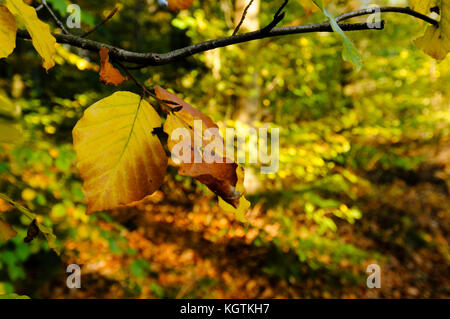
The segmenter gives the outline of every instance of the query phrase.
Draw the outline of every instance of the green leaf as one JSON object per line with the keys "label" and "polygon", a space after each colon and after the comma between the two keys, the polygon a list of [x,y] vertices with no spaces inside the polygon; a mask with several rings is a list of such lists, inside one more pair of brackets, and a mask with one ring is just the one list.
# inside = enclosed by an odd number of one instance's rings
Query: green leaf
{"label": "green leaf", "polygon": [[130,271],[133,276],[137,277],[141,277],[145,275],[148,270],[150,270],[150,267],[147,262],[143,259],[136,259],[135,261],[134,259],[130,265]]}
{"label": "green leaf", "polygon": [[150,284],[150,288],[155,295],[159,298],[163,298],[165,294],[163,287],[162,287],[155,282],[153,282]]}
{"label": "green leaf", "polygon": [[[51,228],[41,223],[37,222],[37,225],[40,231],[44,236],[48,244],[49,248],[54,250],[56,254],[60,255],[60,247],[53,232]],[[32,221],[36,219],[37,215],[33,213],[29,210],[23,206],[17,203],[3,193],[0,193],[0,199],[4,200],[14,207],[20,212]]]}
{"label": "green leaf", "polygon": [[344,32],[340,27],[333,16],[325,9],[322,0],[313,0],[314,3],[321,9],[325,16],[329,19],[332,29],[342,37],[344,41],[343,46],[342,58],[346,61],[352,62],[356,67],[358,71],[361,69],[362,57],[360,53]]}

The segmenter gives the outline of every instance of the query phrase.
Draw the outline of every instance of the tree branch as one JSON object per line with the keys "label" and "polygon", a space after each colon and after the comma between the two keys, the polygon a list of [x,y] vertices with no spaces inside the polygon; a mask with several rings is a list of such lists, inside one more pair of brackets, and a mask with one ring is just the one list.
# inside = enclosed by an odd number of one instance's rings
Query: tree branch
{"label": "tree branch", "polygon": [[280,7],[275,14],[272,21],[265,27],[261,30],[263,30],[266,32],[270,31],[271,30],[276,26],[283,20],[285,16],[285,12],[282,12],[282,11],[288,3],[289,0],[284,0],[283,4]]}
{"label": "tree branch", "polygon": [[89,31],[85,33],[81,36],[82,38],[86,37],[91,34],[93,33],[104,24],[110,20],[116,13],[118,11],[118,7],[115,7],[106,18],[94,27]]}
{"label": "tree branch", "polygon": [[[199,53],[214,49],[231,45],[265,38],[296,34],[319,32],[333,32],[329,22],[322,22],[324,23],[274,28],[269,31],[263,29],[256,31],[240,34],[233,36],[212,40],[196,44],[165,53],[143,53],[128,51],[124,49],[111,46],[111,45],[68,34],[53,34],[58,43],[68,44],[77,47],[91,51],[98,52],[102,46],[110,49],[110,56],[116,61],[132,63],[147,66],[155,66],[167,64]],[[438,22],[420,14],[408,8],[401,8],[383,7],[378,9],[382,12],[396,12],[410,15],[423,20],[435,26]],[[384,21],[381,21],[380,26],[375,28],[371,25],[366,23],[340,24],[341,30],[346,31],[369,30],[380,30],[384,29]],[[355,17],[374,13],[373,8],[370,8],[344,14],[336,18],[341,21]],[[26,39],[30,39],[29,33],[24,30],[19,30],[16,36]]]}
{"label": "tree branch", "polygon": [[[318,32],[333,32],[329,22],[316,24],[275,28],[268,32],[261,30],[250,32],[229,37],[221,38],[200,43],[165,53],[160,54],[156,53],[143,53],[128,51],[124,49],[115,47],[108,44],[87,39],[72,35],[58,34],[53,34],[58,43],[66,44],[88,50],[98,52],[102,46],[110,49],[110,56],[119,61],[139,64],[143,64],[147,66],[155,66],[167,64],[180,59],[191,56],[195,54],[222,47],[264,38],[294,34]],[[370,30],[375,30],[371,28],[365,23],[356,23],[354,24],[341,24],[340,27],[345,31]],[[19,30],[17,34],[19,38],[30,39],[29,33],[25,30]],[[384,29],[384,22],[381,26],[378,30]]]}
{"label": "tree branch", "polygon": [[335,18],[336,22],[340,22],[355,17],[362,16],[375,13],[379,10],[379,12],[385,12],[400,13],[409,15],[425,21],[433,25],[438,26],[439,22],[425,15],[415,11],[410,8],[394,7],[370,7],[372,8],[367,8],[348,13],[345,13]]}

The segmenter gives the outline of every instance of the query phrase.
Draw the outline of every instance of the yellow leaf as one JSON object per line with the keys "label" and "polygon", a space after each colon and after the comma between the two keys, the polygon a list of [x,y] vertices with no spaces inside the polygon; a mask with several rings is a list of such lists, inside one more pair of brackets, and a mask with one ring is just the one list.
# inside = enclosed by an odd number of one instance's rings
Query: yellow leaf
{"label": "yellow leaf", "polygon": [[244,197],[245,190],[244,185],[244,179],[245,173],[243,168],[239,166],[236,170],[238,180],[236,186],[236,192],[242,194],[239,200],[239,204],[236,208],[225,201],[219,197],[219,206],[225,211],[235,213],[236,219],[242,222],[246,222],[247,220],[245,216],[247,212],[251,205],[249,201]]}
{"label": "yellow leaf", "polygon": [[423,13],[428,14],[430,13],[430,9],[436,5],[439,9],[440,17],[439,26],[428,26],[423,36],[415,40],[416,45],[424,51],[424,52],[437,60],[443,60],[450,51],[450,4],[446,1],[442,0],[438,1],[416,1],[418,0],[412,2],[414,8]]}
{"label": "yellow leaf", "polygon": [[6,0],[6,5],[10,11],[16,18],[20,22],[25,26],[31,36],[33,45],[42,58],[43,60],[43,67],[48,70],[53,67],[55,63],[53,58],[56,51],[55,47],[56,43],[56,40],[51,33],[49,25],[39,20],[39,19],[34,8],[26,4],[21,0]]}
{"label": "yellow leaf", "polygon": [[138,201],[151,194],[162,185],[167,165],[167,156],[157,136],[152,134],[153,129],[161,126],[161,120],[156,111],[144,100],[134,93],[121,91],[99,101],[88,108],[73,130],[73,139],[78,161],[77,165],[84,181],[83,186],[88,202],[88,213],[111,209]]}
{"label": "yellow leaf", "polygon": [[23,134],[20,125],[17,124],[12,121],[0,118],[0,144],[14,144],[18,142],[23,138]]}
{"label": "yellow leaf", "polygon": [[15,47],[16,41],[17,26],[14,17],[6,6],[0,5],[0,44],[1,42],[0,51],[0,58],[4,58],[10,55],[13,51]]}
{"label": "yellow leaf", "polygon": [[428,13],[429,15],[430,11],[429,9],[436,3],[436,0],[410,0],[411,6],[412,9],[416,11],[427,15]]}
{"label": "yellow leaf", "polygon": [[17,235],[17,233],[12,227],[10,224],[0,219],[0,237],[1,241],[5,242],[13,238]]}

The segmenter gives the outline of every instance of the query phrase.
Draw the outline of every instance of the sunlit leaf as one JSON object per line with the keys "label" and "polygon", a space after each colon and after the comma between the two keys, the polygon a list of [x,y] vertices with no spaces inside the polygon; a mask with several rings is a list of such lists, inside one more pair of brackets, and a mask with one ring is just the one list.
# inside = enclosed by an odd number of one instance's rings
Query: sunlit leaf
{"label": "sunlit leaf", "polygon": [[440,2],[440,0],[410,0],[411,8],[416,11],[425,14],[429,14],[430,12],[430,8],[435,5],[436,5],[437,2]]}
{"label": "sunlit leaf", "polygon": [[105,47],[102,47],[99,52],[99,53],[101,60],[100,79],[103,83],[108,84],[112,84],[117,86],[119,84],[125,81],[129,80],[128,77],[124,77],[109,61],[109,49]]}
{"label": "sunlit leaf", "polygon": [[159,116],[153,108],[144,100],[140,96],[130,92],[117,92],[112,95],[99,101],[88,108],[73,130],[73,139],[78,161],[77,165],[84,181],[83,187],[88,203],[88,213],[111,209],[137,201],[152,193],[159,188],[163,181],[167,164],[167,158],[158,137],[151,132],[162,125]]}
{"label": "sunlit leaf", "polygon": [[0,44],[1,42],[0,49],[0,59],[8,56],[12,53],[14,49],[16,44],[16,40],[17,26],[14,17],[8,9],[8,8],[0,4]]}
{"label": "sunlit leaf", "polygon": [[230,205],[229,203],[225,201],[221,198],[219,198],[219,205],[224,211],[235,213],[236,219],[242,222],[246,222],[247,220],[245,215],[251,205],[250,203],[243,195],[245,193],[244,184],[244,179],[245,173],[243,167],[239,167],[236,169],[238,180],[236,184],[235,191],[242,195],[239,199],[239,203],[235,206]]}
{"label": "sunlit leaf", "polygon": [[43,60],[43,67],[48,70],[53,67],[55,63],[53,58],[55,54],[55,50],[56,40],[51,33],[49,25],[39,20],[39,19],[34,8],[28,5],[21,0],[6,0],[6,5],[10,11],[16,18],[20,22],[25,26],[31,36],[33,45],[42,58]]}
{"label": "sunlit leaf", "polygon": [[428,26],[423,36],[415,40],[416,45],[424,51],[424,52],[437,60],[444,60],[450,50],[450,3],[447,1],[440,0],[420,1],[416,0],[411,2],[414,9],[424,14],[430,14],[432,7],[434,12],[440,12],[440,19],[438,27],[432,25]]}

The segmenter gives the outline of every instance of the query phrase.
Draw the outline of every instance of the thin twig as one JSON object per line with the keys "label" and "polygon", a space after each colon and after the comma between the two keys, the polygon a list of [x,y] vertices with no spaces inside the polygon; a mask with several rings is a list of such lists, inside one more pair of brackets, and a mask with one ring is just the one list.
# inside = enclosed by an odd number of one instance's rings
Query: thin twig
{"label": "thin twig", "polygon": [[289,0],[284,0],[283,4],[280,7],[275,14],[272,21],[265,27],[262,30],[265,32],[271,31],[274,28],[283,20],[285,16],[285,12],[282,12],[282,11],[285,7],[288,4]]}
{"label": "thin twig", "polygon": [[236,27],[232,35],[233,36],[235,36],[238,32],[244,21],[247,15],[248,11],[252,4],[253,4],[254,0],[250,0],[250,1],[246,7],[245,8],[241,17],[240,21]]}
{"label": "thin twig", "polygon": [[289,0],[284,0],[284,2],[277,11],[274,16],[274,18],[278,17],[278,15],[279,17],[282,11],[286,6],[288,4]]}
{"label": "thin twig", "polygon": [[81,36],[82,38],[86,37],[92,33],[93,33],[104,24],[108,21],[115,15],[118,10],[118,7],[115,7],[106,18],[94,27],[89,31],[88,31]]}
{"label": "thin twig", "polygon": [[47,10],[49,12],[53,19],[56,23],[62,30],[65,34],[70,34],[70,32],[66,29],[64,25],[58,18],[50,7],[47,3],[46,0],[42,0],[42,4]]}
{"label": "thin twig", "polygon": [[[323,23],[275,28],[266,33],[260,30],[208,41],[192,45],[162,54],[156,53],[142,53],[129,51],[106,44],[72,35],[58,34],[53,34],[58,43],[68,44],[72,46],[82,48],[91,51],[98,52],[101,47],[107,47],[110,51],[110,57],[118,61],[138,64],[143,67],[148,66],[164,65],[199,53],[214,49],[231,45],[260,39],[293,34],[298,34],[318,32],[333,32],[329,22],[323,22]],[[434,25],[439,22],[415,12],[408,8],[403,8],[381,7],[380,12],[395,12],[410,15]],[[385,21],[381,21],[380,25],[374,28],[371,24],[365,23],[340,24],[342,31],[370,30],[383,30]],[[352,17],[361,16],[373,13],[373,9],[365,9],[339,16],[340,21]],[[29,32],[20,29],[17,33],[18,37],[25,39],[30,39]]]}

